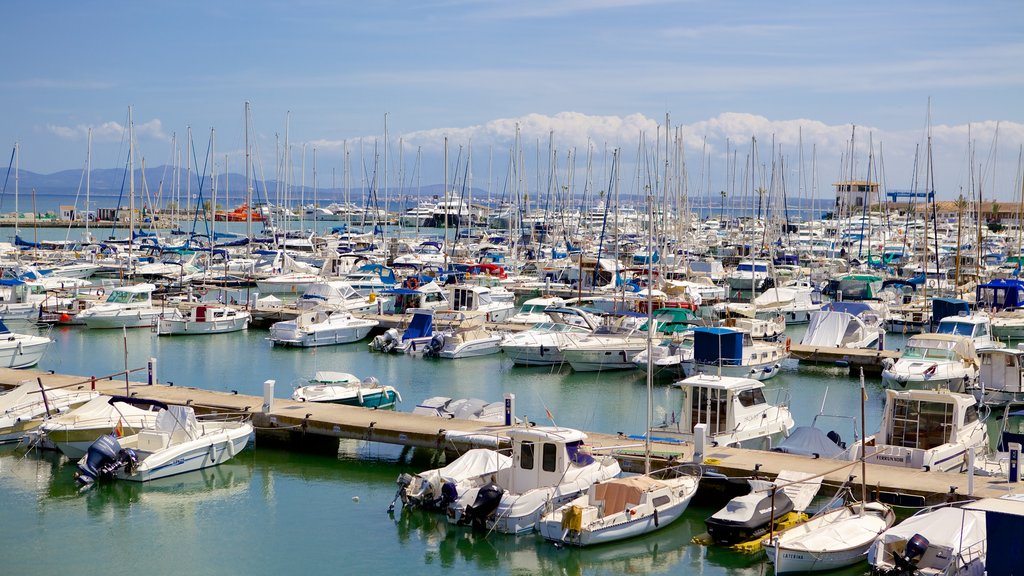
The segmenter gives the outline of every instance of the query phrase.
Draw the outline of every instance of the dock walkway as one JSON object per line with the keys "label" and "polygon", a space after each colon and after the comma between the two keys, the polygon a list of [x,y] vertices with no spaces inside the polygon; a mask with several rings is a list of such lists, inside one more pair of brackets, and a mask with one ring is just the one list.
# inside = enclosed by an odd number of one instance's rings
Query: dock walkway
{"label": "dock walkway", "polygon": [[[10,388],[26,381],[40,382],[47,388],[70,386],[95,389],[104,394],[125,394],[180,405],[190,405],[200,414],[250,413],[258,439],[302,448],[335,446],[339,438],[388,443],[410,447],[460,452],[473,447],[505,445],[507,426],[475,421],[445,419],[389,410],[375,410],[341,405],[299,402],[275,397],[269,411],[263,411],[263,397],[206,390],[192,387],[125,382],[124,378],[96,380],[94,386],[89,377],[57,374],[35,370],[0,369],[0,387]],[[845,467],[841,461],[806,457],[773,452],[708,446],[702,461],[729,476],[775,476],[784,469],[823,475],[824,481],[834,485],[850,482],[859,485],[851,476],[860,477],[860,463],[851,462]],[[963,474],[928,472],[906,468],[867,464],[868,488],[886,501],[930,503],[968,496],[968,477]],[[588,432],[588,443],[594,451],[612,453],[627,471],[642,471],[642,443],[638,440],[610,434]],[[693,461],[693,444],[653,442],[652,451],[655,468]],[[987,477],[974,477],[973,497],[998,497],[1014,491],[1018,488],[1002,479]]]}

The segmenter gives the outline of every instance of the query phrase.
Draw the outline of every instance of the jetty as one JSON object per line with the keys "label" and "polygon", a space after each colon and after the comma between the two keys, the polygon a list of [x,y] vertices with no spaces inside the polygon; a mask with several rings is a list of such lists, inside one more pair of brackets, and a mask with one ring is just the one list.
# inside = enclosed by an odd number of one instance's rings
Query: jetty
{"label": "jetty", "polygon": [[882,372],[886,359],[894,362],[900,358],[902,352],[890,350],[864,349],[856,349],[836,347],[826,347],[806,345],[793,343],[790,347],[790,356],[802,362],[832,365],[849,368],[852,374],[858,374],[861,367],[868,374],[878,375]]}
{"label": "jetty", "polygon": [[[0,387],[11,388],[27,381],[36,382],[42,388],[70,388],[93,389],[105,394],[133,396],[171,404],[192,406],[199,414],[248,414],[254,426],[257,441],[304,451],[337,450],[339,440],[357,440],[458,453],[476,447],[502,447],[508,444],[508,426],[480,421],[446,419],[389,410],[375,410],[344,405],[301,402],[272,397],[273,385],[267,381],[264,397],[175,385],[126,380],[124,373],[102,378],[60,374],[35,370],[0,369]],[[653,467],[662,468],[695,461],[728,476],[773,478],[785,469],[823,476],[823,481],[833,485],[859,484],[860,464],[856,461],[849,462],[792,455],[776,452],[709,446],[696,456],[694,444],[654,441],[651,447]],[[867,464],[868,489],[880,500],[901,505],[922,505],[969,498],[998,497],[1014,491],[1017,485],[995,477],[969,477],[965,474],[930,472],[901,467]],[[587,432],[589,445],[594,452],[611,454],[619,460],[624,470],[639,473],[643,467],[643,440],[616,434]],[[149,378],[156,380],[152,370]]]}

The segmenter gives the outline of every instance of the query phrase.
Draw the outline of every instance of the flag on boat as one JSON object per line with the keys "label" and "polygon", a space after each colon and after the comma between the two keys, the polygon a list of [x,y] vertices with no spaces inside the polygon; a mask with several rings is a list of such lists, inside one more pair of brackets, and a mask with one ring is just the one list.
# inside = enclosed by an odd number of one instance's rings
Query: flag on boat
{"label": "flag on boat", "polygon": [[115,428],[114,433],[117,438],[120,438],[124,436],[124,433],[122,421],[119,417],[119,420]]}
{"label": "flag on boat", "polygon": [[545,408],[546,415],[547,417],[550,421],[554,422],[553,416],[549,409]]}

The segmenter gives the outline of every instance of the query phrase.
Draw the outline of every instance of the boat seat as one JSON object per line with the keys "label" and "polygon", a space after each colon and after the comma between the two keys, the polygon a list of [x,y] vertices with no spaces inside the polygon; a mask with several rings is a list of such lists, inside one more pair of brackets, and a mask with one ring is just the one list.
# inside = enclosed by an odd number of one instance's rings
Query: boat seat
{"label": "boat seat", "polygon": [[143,430],[138,435],[138,441],[137,446],[140,451],[151,452],[156,452],[165,448],[169,445],[171,437],[170,433],[160,430]]}

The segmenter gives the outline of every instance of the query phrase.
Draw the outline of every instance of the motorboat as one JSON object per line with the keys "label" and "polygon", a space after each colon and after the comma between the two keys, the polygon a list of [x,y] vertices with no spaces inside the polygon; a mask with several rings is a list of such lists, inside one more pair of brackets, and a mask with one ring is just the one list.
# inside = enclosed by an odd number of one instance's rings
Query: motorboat
{"label": "motorboat", "polygon": [[387,385],[381,385],[375,377],[360,378],[350,373],[327,371],[318,371],[307,384],[296,388],[292,395],[293,400],[304,402],[317,402],[339,404],[377,409],[394,407],[395,403],[401,401],[400,395],[394,387]]}
{"label": "motorboat", "polygon": [[941,318],[935,332],[941,334],[964,336],[971,338],[976,349],[987,348],[1003,348],[1005,344],[993,338],[992,331],[992,319],[987,312],[961,312],[960,314]]}
{"label": "motorboat", "polygon": [[[931,471],[966,471],[968,451],[973,448],[979,456],[987,453],[989,440],[986,424],[979,419],[975,399],[972,395],[952,392],[944,389],[936,390],[909,389],[900,391],[889,389],[886,393],[886,399],[879,431],[866,439],[865,460],[872,463]],[[861,457],[862,443],[858,441],[851,446],[849,457],[855,461]]]}
{"label": "motorboat", "polygon": [[783,526],[794,526],[806,518],[801,514],[808,506],[820,487],[821,477],[813,474],[782,470],[773,482],[757,479],[749,479],[750,492],[733,498],[721,509],[704,521],[712,543],[723,546],[735,546],[751,543],[758,546],[762,537]]}
{"label": "motorboat", "polygon": [[385,303],[377,301],[382,297],[376,294],[372,297],[362,295],[352,285],[345,281],[333,280],[329,281],[323,279],[309,285],[296,302],[296,307],[302,310],[309,310],[315,308],[326,308],[343,310],[353,313],[376,313]]}
{"label": "motorboat", "polygon": [[899,359],[894,363],[883,365],[882,380],[886,387],[899,390],[908,389],[945,389],[960,392],[973,385],[979,374],[979,359],[972,339],[968,336],[945,334],[924,333],[912,336],[907,342]]}
{"label": "motorboat", "polygon": [[514,324],[527,324],[532,325],[548,321],[548,317],[544,311],[549,307],[559,307],[564,306],[565,302],[562,298],[556,296],[546,295],[529,299],[524,302],[517,312],[508,319],[508,322]]}
{"label": "motorboat", "polygon": [[0,320],[0,367],[9,368],[26,368],[36,365],[43,356],[52,340],[47,336],[43,336],[13,332]]}
{"label": "motorboat", "polygon": [[827,508],[807,521],[790,528],[765,541],[764,546],[767,557],[774,565],[776,575],[828,571],[850,566],[865,561],[868,551],[880,534],[892,527],[895,521],[895,514],[890,506],[877,502],[850,503],[837,508]]}
{"label": "motorboat", "polygon": [[495,299],[491,288],[486,286],[465,284],[457,284],[450,287],[449,303],[451,311],[468,313],[466,315],[481,316],[485,322],[496,323],[507,322],[516,311],[513,302]]}
{"label": "motorboat", "polygon": [[499,332],[487,329],[479,317],[467,318],[459,314],[457,324],[450,323],[450,327],[435,331],[430,340],[422,349],[423,356],[450,359],[456,359],[488,355],[500,352],[500,345],[503,335]]}
{"label": "motorboat", "polygon": [[697,327],[693,329],[694,339],[694,353],[692,361],[682,363],[684,373],[690,376],[702,373],[714,373],[727,376],[765,380],[777,375],[781,369],[781,362],[789,356],[788,344],[754,339],[747,333],[730,328],[716,327]]}
{"label": "motorboat", "polygon": [[634,356],[647,348],[647,337],[644,331],[646,324],[642,326],[637,325],[634,317],[624,314],[614,316],[606,316],[603,324],[589,334],[567,334],[567,343],[560,347],[564,360],[572,366],[573,370],[579,372],[624,369],[635,369]]}
{"label": "motorboat", "polygon": [[53,447],[72,459],[79,459],[85,455],[89,447],[102,435],[113,434],[120,436],[136,433],[146,428],[152,428],[156,422],[156,417],[163,404],[144,399],[122,396],[98,396],[69,412],[47,420],[36,430],[41,436],[28,442],[30,446]]}
{"label": "motorboat", "polygon": [[1024,350],[1017,348],[985,349],[976,351],[980,362],[980,368],[977,380],[966,388],[965,392],[973,394],[979,405],[998,406],[1010,403],[1024,403]]}
{"label": "motorboat", "polygon": [[270,327],[270,340],[276,345],[302,347],[313,347],[349,343],[358,341],[366,337],[373,328],[379,324],[378,320],[360,319],[346,311],[323,309],[316,309],[303,312],[294,319],[275,323]]}
{"label": "motorboat", "polygon": [[868,304],[860,302],[834,302],[826,305],[819,310],[811,314],[808,327],[800,342],[801,345],[825,348],[871,349],[877,347],[885,332],[882,320]]}
{"label": "motorboat", "polygon": [[435,396],[423,400],[414,407],[411,413],[448,419],[469,420],[474,420],[486,422],[505,423],[505,401],[490,402],[476,398],[466,398],[454,399],[442,396]]}
{"label": "motorboat", "polygon": [[868,551],[868,560],[873,574],[881,576],[928,575],[980,576],[985,573],[987,549],[987,532],[986,515],[984,511],[949,506],[922,510],[879,535]]}
{"label": "motorboat", "polygon": [[584,451],[585,433],[574,429],[554,426],[517,427],[507,431],[512,444],[513,465],[496,473],[491,481],[481,487],[464,490],[447,509],[449,520],[456,523],[509,534],[517,534],[533,530],[546,507],[557,508],[585,492],[592,484],[618,476],[621,470],[617,461],[611,456],[594,456]]}
{"label": "motorboat", "polygon": [[44,418],[51,417],[68,411],[89,401],[98,396],[97,392],[79,387],[73,388],[43,388],[35,382],[30,381],[22,384],[0,396],[0,444],[19,441],[24,435],[38,427],[44,422]]}
{"label": "motorboat", "polygon": [[545,320],[537,323],[531,328],[522,332],[505,334],[500,344],[501,349],[515,364],[527,366],[559,365],[566,361],[560,349],[571,341],[571,335],[580,335],[591,334],[600,327],[600,321],[589,313],[579,308],[571,307],[547,307],[544,312]]}
{"label": "motorboat", "polygon": [[781,314],[788,324],[803,324],[809,322],[812,314],[821,309],[820,292],[808,287],[773,287],[754,298],[750,303],[728,303],[716,305],[730,315],[767,319]]}
{"label": "motorboat", "polygon": [[370,350],[387,353],[414,353],[421,352],[431,341],[435,333],[434,326],[434,311],[430,309],[411,309],[412,317],[406,329],[400,335],[396,328],[389,328],[385,332],[374,337],[369,344]]}
{"label": "motorboat", "polygon": [[694,442],[694,427],[699,424],[706,425],[706,439],[712,446],[735,446],[747,448],[770,447],[773,437],[786,435],[794,427],[794,421],[786,402],[770,403],[765,399],[763,382],[748,378],[697,374],[674,384],[682,388],[683,396],[679,413],[682,420],[675,420],[663,422],[650,429],[651,436],[690,442]]}
{"label": "motorboat", "polygon": [[488,483],[498,472],[512,467],[512,458],[495,450],[480,448],[475,448],[467,451],[443,467],[429,470],[413,475],[406,473],[401,474],[398,479],[398,496],[406,507],[418,507],[431,510],[443,511],[463,493],[472,489],[479,489]]}
{"label": "motorboat", "polygon": [[728,273],[726,277],[726,281],[731,291],[739,291],[747,293],[761,291],[766,287],[771,278],[770,263],[766,261],[754,260],[743,260],[737,265],[736,269]]}
{"label": "motorboat", "polygon": [[78,463],[77,481],[85,486],[102,479],[119,479],[142,482],[202,469],[220,464],[232,458],[245,448],[253,431],[251,423],[238,421],[198,421],[192,408],[187,406],[167,406],[158,413],[155,426],[119,439],[111,435],[103,435],[91,445],[86,454]]}
{"label": "motorboat", "polygon": [[91,329],[103,329],[129,327],[151,327],[166,309],[152,305],[152,293],[157,287],[149,282],[112,289],[104,302],[96,304],[78,313],[76,319],[82,322]]}
{"label": "motorboat", "polygon": [[156,333],[161,336],[228,333],[240,331],[246,329],[251,320],[251,315],[249,311],[221,305],[210,305],[205,303],[190,308],[185,311],[175,308],[171,309],[157,317],[155,328]]}
{"label": "motorboat", "polygon": [[641,475],[616,478],[592,484],[585,494],[542,516],[537,525],[538,532],[547,540],[563,544],[583,547],[613,542],[646,534],[671,523],[682,516],[696,492],[700,478],[699,474],[657,479],[647,475]]}

